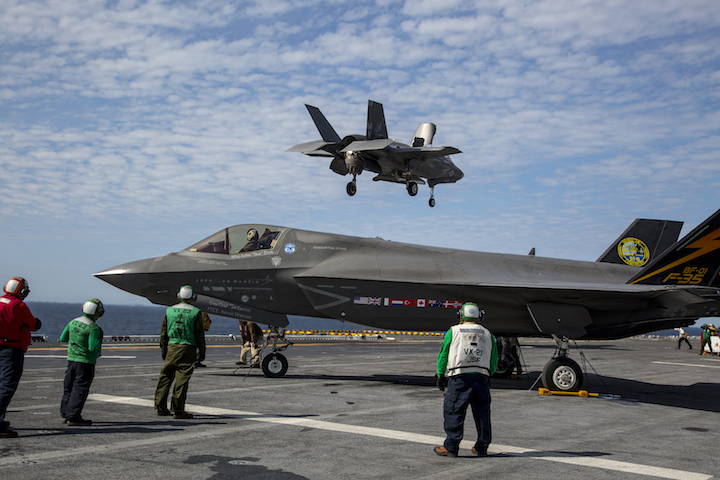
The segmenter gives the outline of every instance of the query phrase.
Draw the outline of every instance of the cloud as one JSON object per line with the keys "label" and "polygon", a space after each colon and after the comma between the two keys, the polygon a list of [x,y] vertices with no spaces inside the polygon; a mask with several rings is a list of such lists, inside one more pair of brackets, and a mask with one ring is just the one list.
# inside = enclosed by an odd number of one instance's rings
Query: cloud
{"label": "cloud", "polygon": [[[399,241],[524,254],[534,245],[542,254],[594,260],[636,216],[668,217],[697,223],[716,209],[720,118],[718,104],[719,7],[709,1],[622,2],[618,1],[374,2],[295,0],[264,2],[209,1],[198,3],[158,1],[82,2],[70,1],[5,2],[0,8],[0,169],[0,220],[6,226],[0,240],[18,252],[16,268],[34,264],[37,251],[16,237],[59,236],[55,258],[85,254],[101,267],[185,247],[229,224],[255,221],[356,235],[383,236]],[[370,171],[359,177],[356,197],[344,195],[347,180],[329,171],[327,160],[284,152],[294,144],[320,138],[303,104],[318,105],[340,134],[364,133],[367,99],[383,102],[390,136],[408,141],[419,123],[430,121],[438,126],[434,145],[453,145],[464,152],[453,159],[467,176],[456,184],[436,188],[437,208],[428,209],[426,186],[416,198],[409,198],[403,185],[372,182]],[[84,248],[75,247],[72,232],[91,242]],[[449,235],[462,226],[468,238]],[[577,238],[570,250],[562,238]]]}

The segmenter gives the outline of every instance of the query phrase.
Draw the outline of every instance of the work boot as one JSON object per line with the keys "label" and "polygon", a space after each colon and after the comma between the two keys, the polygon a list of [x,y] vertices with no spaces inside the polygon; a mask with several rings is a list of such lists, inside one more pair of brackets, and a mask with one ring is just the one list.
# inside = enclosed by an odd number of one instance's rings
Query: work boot
{"label": "work boot", "polygon": [[182,411],[184,412],[176,412],[173,417],[175,419],[191,419],[193,418],[193,414],[186,412]]}
{"label": "work boot", "polygon": [[10,422],[8,421],[4,421],[3,419],[2,424],[0,424],[0,430],[6,429],[10,427]]}
{"label": "work boot", "polygon": [[18,437],[18,433],[15,431],[11,430],[8,428],[2,428],[4,429],[0,429],[0,438],[14,438]]}
{"label": "work boot", "polygon": [[457,457],[457,454],[449,451],[443,446],[434,446],[434,451],[437,455],[442,456]]}
{"label": "work boot", "polygon": [[487,457],[488,455],[487,451],[487,447],[477,449],[474,445],[471,450],[471,453],[476,456],[481,457]]}
{"label": "work boot", "polygon": [[246,365],[246,362],[242,361],[238,361],[234,363],[237,365]]}
{"label": "work boot", "polygon": [[67,419],[67,423],[66,421],[67,426],[88,426],[92,425],[92,421],[90,420],[84,419],[80,416],[77,417],[73,419]]}
{"label": "work boot", "polygon": [[205,365],[200,362],[196,362],[195,365],[196,368],[203,368],[207,366]]}
{"label": "work boot", "polygon": [[158,416],[168,416],[172,415],[172,414],[169,409],[165,408],[156,408],[157,412],[156,412]]}

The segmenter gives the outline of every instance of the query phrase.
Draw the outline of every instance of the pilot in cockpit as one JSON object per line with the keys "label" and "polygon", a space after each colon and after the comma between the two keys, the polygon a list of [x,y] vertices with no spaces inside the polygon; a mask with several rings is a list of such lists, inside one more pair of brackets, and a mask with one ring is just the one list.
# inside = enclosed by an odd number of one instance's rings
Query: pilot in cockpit
{"label": "pilot in cockpit", "polygon": [[247,231],[247,237],[248,243],[238,252],[245,252],[254,251],[258,249],[259,241],[258,243],[259,237],[258,232],[253,227]]}

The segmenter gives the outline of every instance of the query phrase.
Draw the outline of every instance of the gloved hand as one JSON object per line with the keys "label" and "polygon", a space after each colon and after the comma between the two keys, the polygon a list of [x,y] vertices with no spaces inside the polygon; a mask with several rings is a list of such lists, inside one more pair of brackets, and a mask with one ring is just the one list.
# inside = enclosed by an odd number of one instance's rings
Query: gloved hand
{"label": "gloved hand", "polygon": [[166,360],[167,350],[163,349],[161,355],[162,356],[162,360]]}
{"label": "gloved hand", "polygon": [[39,330],[41,328],[42,324],[42,323],[39,318],[35,318],[36,322],[36,330]]}
{"label": "gloved hand", "polygon": [[436,384],[437,388],[441,391],[444,391],[447,386],[448,382],[447,378],[443,375],[437,375],[436,373]]}

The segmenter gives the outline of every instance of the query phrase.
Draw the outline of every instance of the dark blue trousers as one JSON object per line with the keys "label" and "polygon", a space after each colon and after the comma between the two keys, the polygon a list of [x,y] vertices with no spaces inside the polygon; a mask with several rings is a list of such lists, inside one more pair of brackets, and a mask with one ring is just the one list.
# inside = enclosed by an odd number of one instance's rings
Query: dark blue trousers
{"label": "dark blue trousers", "polygon": [[80,418],[82,410],[89,394],[90,387],[94,377],[95,369],[95,365],[86,363],[68,361],[68,365],[64,382],[64,390],[60,408],[61,416],[70,420],[76,420]]}
{"label": "dark blue trousers", "polygon": [[486,451],[491,439],[490,406],[491,401],[489,387],[489,380],[487,376],[480,374],[466,374],[448,377],[448,386],[444,399],[444,427],[447,437],[444,443],[445,448],[451,453],[458,454],[459,445],[463,437],[463,428],[468,405],[471,407],[478,435],[475,447],[478,451]]}
{"label": "dark blue trousers", "polygon": [[0,422],[4,421],[7,408],[18,386],[23,371],[24,359],[24,352],[19,348],[15,348],[7,346],[0,346]]}

